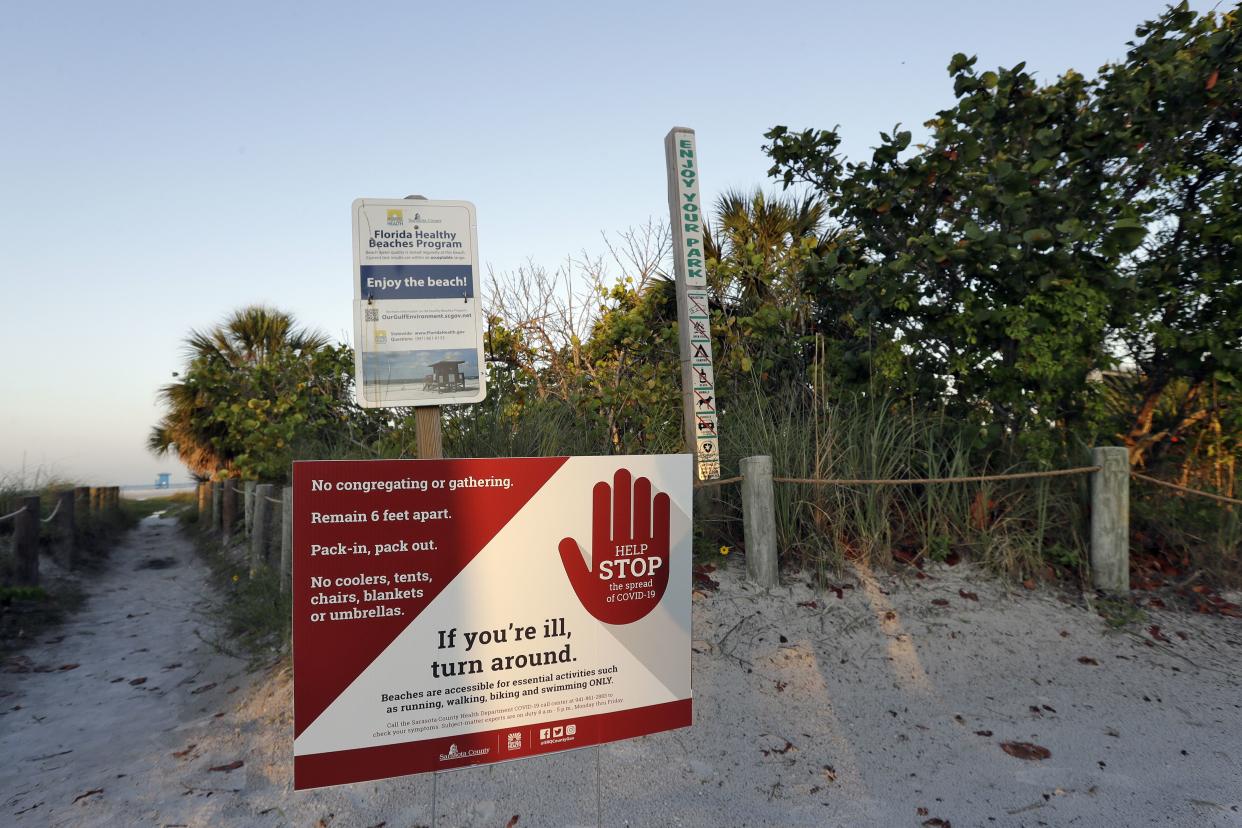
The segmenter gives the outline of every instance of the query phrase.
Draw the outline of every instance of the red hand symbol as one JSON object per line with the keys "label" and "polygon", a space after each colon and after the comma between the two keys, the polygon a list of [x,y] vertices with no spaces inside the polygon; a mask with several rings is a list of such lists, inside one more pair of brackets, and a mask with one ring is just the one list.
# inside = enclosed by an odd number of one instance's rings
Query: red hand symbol
{"label": "red hand symbol", "polygon": [[592,569],[588,569],[578,543],[572,538],[563,538],[558,547],[568,577],[582,605],[598,620],[615,625],[632,623],[647,615],[659,602],[667,586],[670,536],[670,497],[664,493],[656,494],[653,501],[650,480],[640,476],[633,484],[633,498],[631,510],[631,474],[621,468],[615,473],[613,486],[601,481],[593,487]]}

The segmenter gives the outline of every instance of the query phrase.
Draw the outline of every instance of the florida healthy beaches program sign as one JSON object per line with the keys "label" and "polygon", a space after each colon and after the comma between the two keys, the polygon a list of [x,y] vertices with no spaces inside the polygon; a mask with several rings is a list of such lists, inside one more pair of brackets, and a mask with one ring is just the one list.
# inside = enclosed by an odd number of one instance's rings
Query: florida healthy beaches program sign
{"label": "florida healthy beaches program sign", "polygon": [[483,356],[484,321],[480,309],[477,240],[475,209],[471,202],[400,199],[356,199],[352,206],[354,261],[354,320],[357,397],[363,407],[422,406],[483,401],[486,393],[486,374]]}
{"label": "florida healthy beaches program sign", "polygon": [[317,461],[294,463],[294,606],[295,788],[303,789],[523,758],[691,725],[690,655],[691,459],[688,455],[654,456],[433,460]]}

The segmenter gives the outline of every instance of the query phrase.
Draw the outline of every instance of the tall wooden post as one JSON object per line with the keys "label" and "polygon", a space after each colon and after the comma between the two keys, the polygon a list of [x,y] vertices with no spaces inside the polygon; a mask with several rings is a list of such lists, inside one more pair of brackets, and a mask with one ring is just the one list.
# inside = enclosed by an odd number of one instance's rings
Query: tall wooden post
{"label": "tall wooden post", "polygon": [[1130,591],[1129,570],[1129,457],[1126,447],[1097,447],[1092,449],[1093,464],[1101,467],[1100,471],[1093,473],[1091,483],[1091,540],[1090,553],[1093,584],[1096,588],[1109,593],[1124,594]]}
{"label": "tall wooden post", "polygon": [[15,564],[14,580],[17,585],[26,586],[36,586],[39,580],[38,559],[38,545],[40,518],[40,498],[36,496],[22,498],[20,502],[24,508],[14,518],[13,549]]}
{"label": "tall wooden post", "polygon": [[[441,406],[421,406],[415,408],[415,428],[418,457],[422,459],[439,459],[443,458],[441,422]],[[420,194],[407,195],[405,200],[426,201],[426,197]],[[485,367],[480,365],[480,375]]]}
{"label": "tall wooden post", "polygon": [[703,230],[705,215],[699,188],[699,163],[694,130],[675,126],[665,137],[666,171],[677,291],[684,430],[687,451],[695,455],[695,479],[700,481],[720,479],[720,451],[706,264]]}
{"label": "tall wooden post", "polygon": [[765,589],[779,585],[779,566],[776,536],[772,460],[769,455],[747,457],[741,460],[744,535],[748,578]]}

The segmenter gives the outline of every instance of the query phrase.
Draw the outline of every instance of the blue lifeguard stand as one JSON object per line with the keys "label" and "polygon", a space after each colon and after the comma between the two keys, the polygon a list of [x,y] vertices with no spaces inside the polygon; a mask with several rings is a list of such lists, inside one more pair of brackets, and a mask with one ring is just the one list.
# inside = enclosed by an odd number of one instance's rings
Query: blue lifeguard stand
{"label": "blue lifeguard stand", "polygon": [[170,483],[171,473],[158,473],[154,488],[161,488],[165,489],[170,488]]}

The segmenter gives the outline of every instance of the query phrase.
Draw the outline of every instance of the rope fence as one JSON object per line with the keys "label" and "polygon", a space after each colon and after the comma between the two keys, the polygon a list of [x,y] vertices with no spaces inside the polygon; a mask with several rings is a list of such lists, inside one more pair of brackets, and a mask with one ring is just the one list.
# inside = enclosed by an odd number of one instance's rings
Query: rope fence
{"label": "rope fence", "polygon": [[713,480],[701,481],[696,481],[693,488],[712,488],[739,482],[743,481],[743,477],[739,475],[733,477]]}
{"label": "rope fence", "polygon": [[745,538],[747,574],[749,580],[760,587],[769,588],[779,585],[780,575],[775,484],[852,487],[871,486],[916,486],[1046,479],[1090,475],[1090,570],[1093,587],[1107,594],[1127,594],[1131,588],[1129,559],[1131,536],[1128,506],[1131,502],[1131,480],[1137,479],[1186,494],[1200,496],[1223,504],[1242,505],[1242,500],[1160,480],[1132,470],[1127,448],[1123,446],[1096,446],[1091,449],[1090,465],[1061,469],[971,475],[956,477],[894,478],[843,478],[778,476],[774,474],[770,455],[756,455],[740,459],[741,475],[720,480],[695,483],[695,489],[743,481],[741,493],[741,515]]}
{"label": "rope fence", "polygon": [[47,517],[42,519],[42,523],[48,523],[54,519],[59,510],[62,502],[58,500],[55,507],[51,513]]}
{"label": "rope fence", "polygon": [[[835,485],[840,486],[863,485],[916,485],[964,483],[1058,477],[1093,473],[1101,470],[1101,466],[1086,466],[1069,469],[958,477],[869,479],[825,478],[802,478],[773,476],[771,482],[810,485]],[[722,479],[696,482],[694,488],[711,488],[743,481],[742,475]]]}
{"label": "rope fence", "polygon": [[1242,505],[1242,500],[1191,488],[1145,475],[1131,470],[1131,477],[1181,492],[1200,496],[1224,503],[1235,505]]}
{"label": "rope fence", "polygon": [[[847,486],[874,485],[917,485],[967,483],[1060,477],[1094,473],[1102,470],[1102,466],[1095,465],[1058,470],[969,476],[961,477],[862,479],[832,478],[805,478],[773,476],[771,482],[804,485],[824,485]],[[1242,499],[1217,494],[1158,479],[1132,470],[1130,474],[1133,478],[1187,494],[1199,496],[1230,505],[1242,505]],[[742,475],[707,481],[695,481],[695,489],[718,487],[743,481]]]}
{"label": "rope fence", "polygon": [[6,515],[0,516],[0,521],[8,520],[17,516],[27,511],[27,507],[23,506],[17,510]]}
{"label": "rope fence", "polygon": [[904,478],[896,479],[848,479],[772,477],[773,482],[798,484],[847,486],[852,485],[913,485],[963,483],[1055,477],[1093,473],[1101,470],[1101,466],[1089,466],[1068,469],[1037,472],[1028,472],[960,477],[923,478],[919,479]]}

